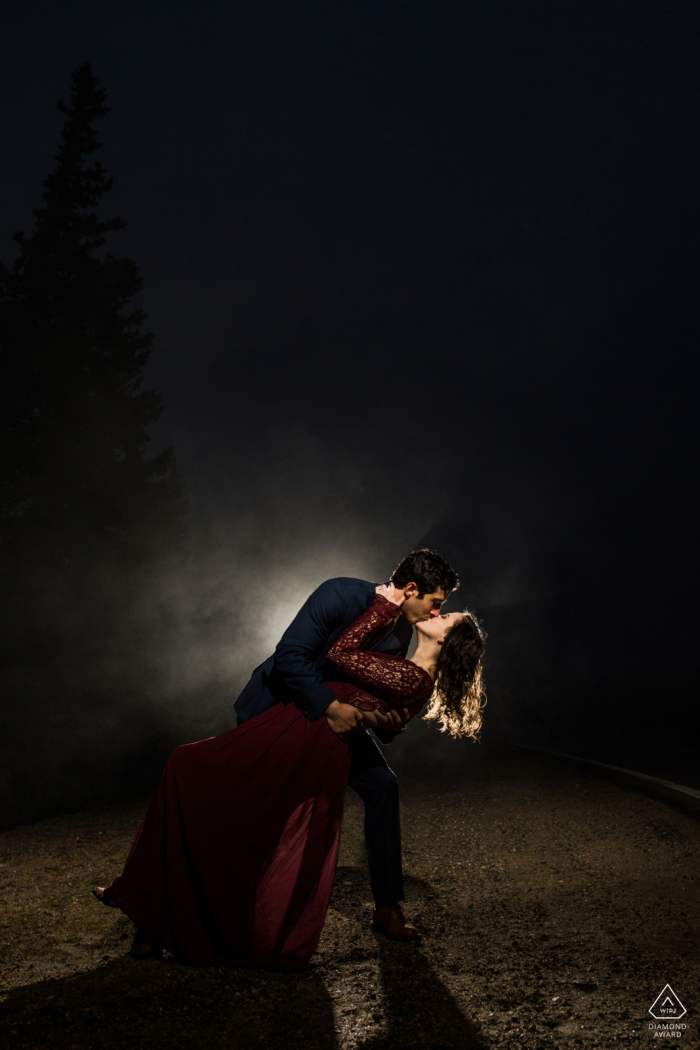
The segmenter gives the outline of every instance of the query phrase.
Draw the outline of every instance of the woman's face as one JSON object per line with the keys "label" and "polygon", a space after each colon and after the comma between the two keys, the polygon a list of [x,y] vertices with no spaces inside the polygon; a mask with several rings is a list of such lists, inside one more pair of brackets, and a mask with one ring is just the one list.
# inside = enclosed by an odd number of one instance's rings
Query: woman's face
{"label": "woman's face", "polygon": [[464,613],[456,612],[455,613],[443,614],[432,619],[420,622],[416,624],[416,629],[419,634],[434,641],[439,641],[444,639],[454,625],[466,618]]}

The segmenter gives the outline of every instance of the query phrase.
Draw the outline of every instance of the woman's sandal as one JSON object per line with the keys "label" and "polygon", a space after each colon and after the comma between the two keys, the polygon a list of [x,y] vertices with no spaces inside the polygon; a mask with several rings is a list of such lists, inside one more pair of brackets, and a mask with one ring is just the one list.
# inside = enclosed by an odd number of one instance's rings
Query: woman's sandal
{"label": "woman's sandal", "polygon": [[92,892],[96,899],[106,906],[114,908],[118,908],[119,907],[110,888],[108,887],[97,887],[92,890]]}
{"label": "woman's sandal", "polygon": [[163,958],[163,949],[154,943],[143,931],[137,930],[129,952],[130,956],[135,959],[142,960],[154,959],[159,960]]}

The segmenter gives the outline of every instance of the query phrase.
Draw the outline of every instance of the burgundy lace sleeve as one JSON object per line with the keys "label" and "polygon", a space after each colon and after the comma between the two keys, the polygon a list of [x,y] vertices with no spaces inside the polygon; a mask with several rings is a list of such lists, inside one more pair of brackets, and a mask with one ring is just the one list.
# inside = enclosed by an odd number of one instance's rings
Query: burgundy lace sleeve
{"label": "burgundy lace sleeve", "polygon": [[325,683],[344,701],[366,710],[408,707],[412,714],[419,709],[432,693],[433,683],[429,673],[407,660],[393,655],[365,651],[389,625],[396,615],[397,606],[377,594],[372,606],[342,633],[327,654],[328,661],[354,683]]}

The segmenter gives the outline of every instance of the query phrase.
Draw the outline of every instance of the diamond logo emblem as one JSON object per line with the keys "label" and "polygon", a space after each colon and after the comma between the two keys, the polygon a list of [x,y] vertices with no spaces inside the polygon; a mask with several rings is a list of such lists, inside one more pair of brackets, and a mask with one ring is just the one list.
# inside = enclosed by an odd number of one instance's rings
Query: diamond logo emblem
{"label": "diamond logo emblem", "polygon": [[669,984],[667,984],[649,1009],[649,1013],[657,1020],[679,1019],[683,1017],[687,1011],[676,994]]}

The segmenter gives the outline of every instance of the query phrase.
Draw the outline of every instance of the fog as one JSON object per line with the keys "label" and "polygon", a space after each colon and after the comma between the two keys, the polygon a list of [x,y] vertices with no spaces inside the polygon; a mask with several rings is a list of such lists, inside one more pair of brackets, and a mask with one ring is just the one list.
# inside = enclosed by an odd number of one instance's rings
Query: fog
{"label": "fog", "polygon": [[[16,148],[0,176],[4,206],[2,259],[13,259],[10,231],[30,228],[61,125],[54,101],[68,92],[70,70],[88,58],[109,95],[100,160],[116,181],[104,214],[123,214],[130,226],[107,246],[143,267],[142,302],[156,337],[144,384],[162,394],[166,412],[153,434],[153,450],[173,444],[190,506],[185,540],[126,582],[109,563],[84,561],[74,590],[64,593],[28,574],[34,626],[16,661],[10,608],[5,641],[15,661],[3,713],[4,783],[1,819],[12,822],[151,788],[170,748],[231,727],[233,699],[313,588],[331,575],[384,580],[409,549],[429,545],[454,565],[463,583],[447,608],[474,607],[488,630],[486,735],[574,752],[659,744],[695,748],[696,518],[697,251],[692,235],[696,165],[687,133],[696,93],[696,48],[685,6],[565,5],[551,17],[518,4],[464,5],[446,18],[434,4],[411,5],[401,14],[358,0],[330,12],[315,4],[176,5],[167,18],[154,6],[68,3],[15,9],[4,66],[4,135]],[[396,767],[468,762],[470,748],[419,722],[389,748]]]}
{"label": "fog", "polygon": [[[466,482],[457,495],[419,486],[408,466],[393,477],[325,447],[301,426],[269,431],[255,461],[239,463],[232,457],[181,455],[191,508],[184,551],[168,551],[127,593],[107,566],[93,566],[83,609],[53,595],[51,633],[62,623],[67,646],[24,671],[25,680],[10,691],[23,699],[4,715],[6,745],[4,822],[15,823],[151,789],[168,752],[178,744],[225,731],[235,725],[232,704],[253,669],[268,656],[307,595],[326,578],[343,575],[385,581],[408,550],[425,545],[438,550],[456,567],[462,582],[446,609],[474,608],[488,631],[484,736],[600,756],[600,738],[653,740],[659,676],[672,683],[674,669],[637,673],[635,658],[645,649],[633,626],[643,621],[644,607],[631,622],[624,571],[600,580],[570,562],[561,567],[561,547],[573,542],[581,523],[575,509],[530,476],[502,489]],[[396,771],[458,769],[478,744],[450,740],[433,725],[417,721],[386,752]],[[675,668],[677,724],[662,728],[667,744],[688,731],[682,712],[686,688],[683,664]],[[75,645],[76,631],[85,637],[85,646]],[[100,622],[109,623],[109,631],[94,629]]]}
{"label": "fog", "polygon": [[[383,470],[360,469],[356,461],[331,452],[299,427],[268,433],[269,456],[262,449],[256,462],[217,472],[221,460],[183,459],[191,506],[185,550],[167,552],[125,592],[107,565],[85,566],[89,580],[82,609],[69,596],[51,595],[49,625],[37,614],[37,627],[66,641],[13,685],[12,693],[23,696],[23,703],[5,712],[7,754],[3,820],[13,823],[149,789],[171,747],[223,731],[236,724],[232,704],[253,669],[272,652],[281,635],[313,588],[334,575],[384,581],[405,555],[440,531],[440,509],[434,498],[423,499],[405,475],[394,488]],[[474,607],[491,631],[491,618],[499,608],[518,608],[533,595],[546,598],[527,524],[490,508],[479,522],[476,492],[471,514],[462,522],[452,514],[446,517],[458,526],[459,543],[449,540],[439,548],[455,565],[463,581],[447,608]],[[449,744],[435,727],[420,726],[392,745],[392,763],[436,764],[466,760],[469,744]],[[504,645],[494,633],[494,650],[504,655]],[[531,638],[540,629],[529,616]],[[463,569],[459,559],[467,550],[471,553]],[[493,724],[503,724],[503,707]]]}

